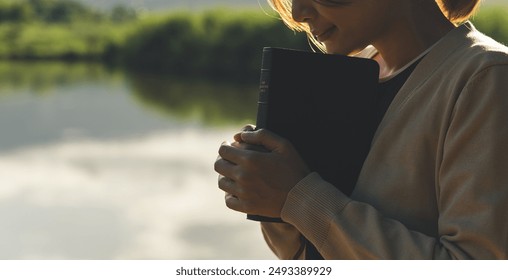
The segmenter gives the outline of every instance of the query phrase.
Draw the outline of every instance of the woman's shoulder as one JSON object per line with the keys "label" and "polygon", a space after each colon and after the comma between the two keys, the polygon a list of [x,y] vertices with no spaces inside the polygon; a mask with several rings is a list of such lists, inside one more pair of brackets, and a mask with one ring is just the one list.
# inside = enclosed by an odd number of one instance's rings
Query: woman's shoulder
{"label": "woman's shoulder", "polygon": [[415,72],[419,73],[424,77],[432,73],[436,79],[451,82],[455,82],[460,81],[464,82],[468,80],[487,69],[498,71],[508,74],[508,48],[475,28],[472,23],[466,22],[448,33],[438,42],[420,64],[422,69],[416,69]]}
{"label": "woman's shoulder", "polygon": [[508,47],[488,36],[475,28],[472,23],[466,22],[462,28],[467,29],[466,37],[467,43],[461,48],[459,48],[460,55],[464,62],[468,62],[481,68],[499,65],[504,65],[508,66]]}

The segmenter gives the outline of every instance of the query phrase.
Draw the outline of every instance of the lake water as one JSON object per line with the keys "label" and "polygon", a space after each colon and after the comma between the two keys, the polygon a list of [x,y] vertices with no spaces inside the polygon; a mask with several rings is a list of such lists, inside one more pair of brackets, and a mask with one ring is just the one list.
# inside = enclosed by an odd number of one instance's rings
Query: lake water
{"label": "lake water", "polygon": [[0,229],[0,259],[275,259],[262,239],[258,223],[245,220],[245,215],[228,210],[224,205],[222,192],[217,187],[217,174],[212,170],[220,142],[227,140],[246,122],[252,122],[257,94],[256,85],[246,86],[198,80],[124,73],[110,70],[98,64],[68,64],[56,63],[0,63]]}

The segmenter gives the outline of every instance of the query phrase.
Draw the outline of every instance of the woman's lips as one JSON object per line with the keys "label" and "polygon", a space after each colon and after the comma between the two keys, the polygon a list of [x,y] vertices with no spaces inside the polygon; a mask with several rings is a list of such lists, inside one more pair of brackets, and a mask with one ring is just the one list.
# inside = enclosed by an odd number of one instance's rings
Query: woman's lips
{"label": "woman's lips", "polygon": [[318,41],[323,42],[330,38],[330,37],[333,33],[335,29],[334,25],[323,32],[319,33],[316,32],[315,34],[313,31],[314,36]]}

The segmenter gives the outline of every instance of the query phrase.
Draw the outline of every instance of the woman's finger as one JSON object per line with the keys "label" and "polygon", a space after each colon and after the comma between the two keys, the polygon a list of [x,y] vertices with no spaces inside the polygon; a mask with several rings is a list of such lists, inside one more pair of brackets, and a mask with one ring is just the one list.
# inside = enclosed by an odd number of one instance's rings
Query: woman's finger
{"label": "woman's finger", "polygon": [[263,146],[270,151],[279,150],[286,143],[286,139],[268,130],[264,129],[260,129],[255,131],[246,131],[242,132],[240,136],[241,140],[247,143],[254,145],[258,145]]}
{"label": "woman's finger", "polygon": [[221,175],[218,181],[218,187],[225,192],[237,197],[239,196],[240,189],[237,186],[236,188],[235,182],[231,179],[227,177]]}
{"label": "woman's finger", "polygon": [[235,134],[233,138],[234,138],[234,140],[238,142],[242,142],[241,135],[242,132],[249,131],[253,131],[255,130],[255,126],[250,124],[245,126],[241,129],[241,132]]}
{"label": "woman's finger", "polygon": [[237,142],[233,144],[223,144],[219,149],[219,156],[224,160],[228,161],[232,164],[237,165],[245,161],[245,159],[248,155],[248,154],[253,152],[244,146],[246,144],[242,144]]}
{"label": "woman's finger", "polygon": [[235,173],[235,169],[236,165],[229,161],[224,159],[223,158],[219,156],[217,160],[215,161],[214,166],[214,170],[221,175],[224,176],[231,178],[233,177]]}
{"label": "woman's finger", "polygon": [[245,211],[245,207],[241,200],[237,197],[231,194],[227,193],[226,192],[225,198],[225,202],[227,207],[233,210],[246,213]]}

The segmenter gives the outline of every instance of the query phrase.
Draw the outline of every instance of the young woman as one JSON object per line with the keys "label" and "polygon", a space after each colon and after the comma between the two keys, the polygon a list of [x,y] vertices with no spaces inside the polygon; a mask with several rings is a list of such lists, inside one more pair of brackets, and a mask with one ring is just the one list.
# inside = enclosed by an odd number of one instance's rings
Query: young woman
{"label": "young woman", "polygon": [[[226,205],[234,210],[246,213],[281,218],[285,223],[262,223],[262,231],[269,246],[280,259],[312,258],[320,255],[326,259],[508,259],[508,48],[483,35],[468,20],[479,4],[477,0],[272,0],[272,4],[289,27],[307,32],[326,52],[374,58],[380,64],[380,122],[353,193],[349,198],[307,167],[291,143],[269,131],[249,126],[234,136],[235,142],[221,145],[215,169],[219,174],[219,188],[226,192]],[[332,144],[335,134],[331,131],[315,136],[323,138],[323,145]],[[251,144],[264,146],[269,152],[260,152],[247,148]],[[318,254],[313,254],[311,244],[315,245]]]}

